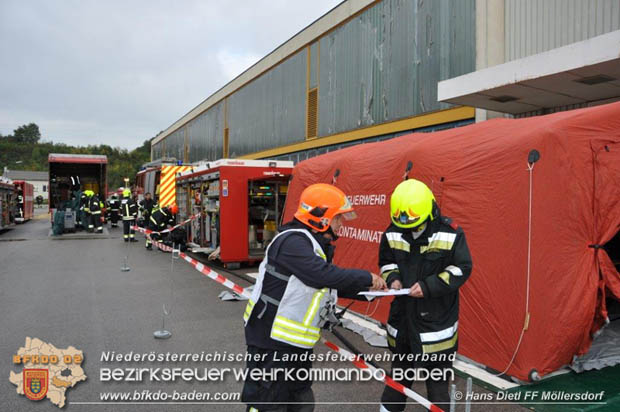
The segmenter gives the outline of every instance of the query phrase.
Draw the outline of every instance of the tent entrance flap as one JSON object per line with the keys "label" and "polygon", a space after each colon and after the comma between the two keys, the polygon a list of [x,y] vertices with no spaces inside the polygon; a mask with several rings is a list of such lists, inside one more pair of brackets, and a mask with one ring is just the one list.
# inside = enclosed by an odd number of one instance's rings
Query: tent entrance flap
{"label": "tent entrance flap", "polygon": [[[620,299],[616,298],[610,291],[607,291],[607,297],[605,303],[605,307],[607,311],[607,317],[609,321],[602,329],[598,331],[588,352],[580,357],[576,357],[570,367],[573,370],[578,373],[595,369],[599,370],[605,367],[611,366],[620,365]],[[617,232],[613,238],[603,246],[616,271],[616,276],[620,276],[620,232]]]}
{"label": "tent entrance flap", "polygon": [[598,250],[597,256],[606,290],[605,295],[612,295],[620,300],[620,275],[618,269],[620,257],[618,234],[620,227],[620,143],[602,139],[591,142],[594,162],[594,186],[596,242],[602,246],[602,250]]}

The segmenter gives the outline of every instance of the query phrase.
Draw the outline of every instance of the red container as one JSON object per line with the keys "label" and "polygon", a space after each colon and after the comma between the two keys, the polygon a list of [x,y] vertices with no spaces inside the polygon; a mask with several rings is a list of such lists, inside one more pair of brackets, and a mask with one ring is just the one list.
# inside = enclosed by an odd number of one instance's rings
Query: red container
{"label": "red container", "polygon": [[219,260],[224,263],[254,262],[262,259],[265,248],[281,220],[289,181],[293,168],[293,162],[285,161],[221,159],[217,161],[196,167],[192,170],[176,175],[177,199],[181,212],[181,218],[201,212],[201,218],[188,233],[189,239],[199,251],[210,253],[219,246]]}

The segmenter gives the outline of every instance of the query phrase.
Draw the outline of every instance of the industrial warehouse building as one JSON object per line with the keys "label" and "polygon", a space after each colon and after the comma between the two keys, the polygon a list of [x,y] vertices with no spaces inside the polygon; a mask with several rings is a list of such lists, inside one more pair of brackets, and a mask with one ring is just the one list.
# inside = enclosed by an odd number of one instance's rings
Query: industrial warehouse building
{"label": "industrial warehouse building", "polygon": [[615,0],[582,1],[504,0],[346,0],[307,27],[205,100],[152,140],[152,160],[172,158],[186,162],[210,161],[225,158],[301,160],[354,144],[387,139],[414,131],[429,131],[459,126],[497,116],[530,116],[617,100],[620,95],[619,67],[620,3]]}

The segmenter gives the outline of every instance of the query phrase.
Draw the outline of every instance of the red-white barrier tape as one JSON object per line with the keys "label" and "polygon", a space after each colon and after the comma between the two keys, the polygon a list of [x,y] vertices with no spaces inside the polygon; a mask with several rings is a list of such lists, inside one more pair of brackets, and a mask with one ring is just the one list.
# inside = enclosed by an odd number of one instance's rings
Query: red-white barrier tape
{"label": "red-white barrier tape", "polygon": [[[377,379],[397,391],[414,400],[432,412],[443,412],[443,410],[429,401],[425,398],[414,391],[393,380],[390,376],[385,376],[384,379]],[[355,366],[361,369],[368,369],[372,371],[374,377],[378,369],[367,363],[359,356],[352,353],[321,337],[321,341],[329,348],[335,352],[345,355]]]}
{"label": "red-white barrier tape", "polygon": [[[179,256],[192,265],[198,271],[204,275],[241,295],[249,299],[251,295],[251,293],[213,270],[192,258],[183,252],[179,252]],[[390,387],[422,405],[427,409],[433,412],[444,412],[443,410],[412,390],[395,381],[387,375],[381,380],[377,379]],[[367,363],[359,356],[352,353],[321,337],[321,341],[330,349],[336,352],[344,355],[357,367],[361,369],[370,369],[373,373],[378,371],[378,369]],[[173,252],[173,248],[157,241],[151,241],[155,246],[167,252]]]}
{"label": "red-white barrier tape", "polygon": [[138,231],[145,234],[158,233],[160,234],[165,233],[171,232],[195,219],[200,216],[200,213],[198,213],[185,220],[178,224],[168,229],[167,229],[160,231],[156,231],[148,229],[143,228],[136,225],[131,227],[133,230]]}
{"label": "red-white barrier tape", "polygon": [[[191,264],[194,268],[202,274],[230,289],[239,294],[244,296],[249,299],[251,295],[251,293],[213,270],[182,252],[179,252],[179,257]],[[152,243],[157,247],[168,252],[172,252],[173,248],[162,243],[152,240]]]}
{"label": "red-white barrier tape", "polygon": [[192,265],[196,270],[200,272],[204,275],[210,278],[241,295],[242,295],[249,299],[251,297],[251,293],[218,273],[187,255],[181,252],[179,256]]}

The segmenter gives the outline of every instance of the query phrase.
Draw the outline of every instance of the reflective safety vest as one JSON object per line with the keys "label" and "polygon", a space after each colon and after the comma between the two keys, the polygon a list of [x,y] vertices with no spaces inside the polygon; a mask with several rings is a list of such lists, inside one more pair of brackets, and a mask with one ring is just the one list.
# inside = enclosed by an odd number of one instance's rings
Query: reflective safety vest
{"label": "reflective safety vest", "polygon": [[[266,306],[258,316],[259,320],[263,315],[268,304],[276,305],[278,309],[271,328],[270,338],[297,347],[311,350],[320,338],[320,329],[322,318],[335,304],[337,300],[337,291],[326,288],[318,289],[306,285],[293,274],[287,275],[276,272],[274,267],[268,263],[268,257],[269,249],[278,237],[291,232],[300,232],[307,236],[312,243],[315,254],[326,261],[326,257],[320,245],[306,229],[289,229],[278,234],[270,244],[265,252],[265,256],[259,267],[259,274],[251,296],[246,307],[244,315],[244,324],[247,325],[257,301],[262,300]],[[288,283],[281,300],[279,301],[262,293],[263,282],[266,275],[270,275]]]}

